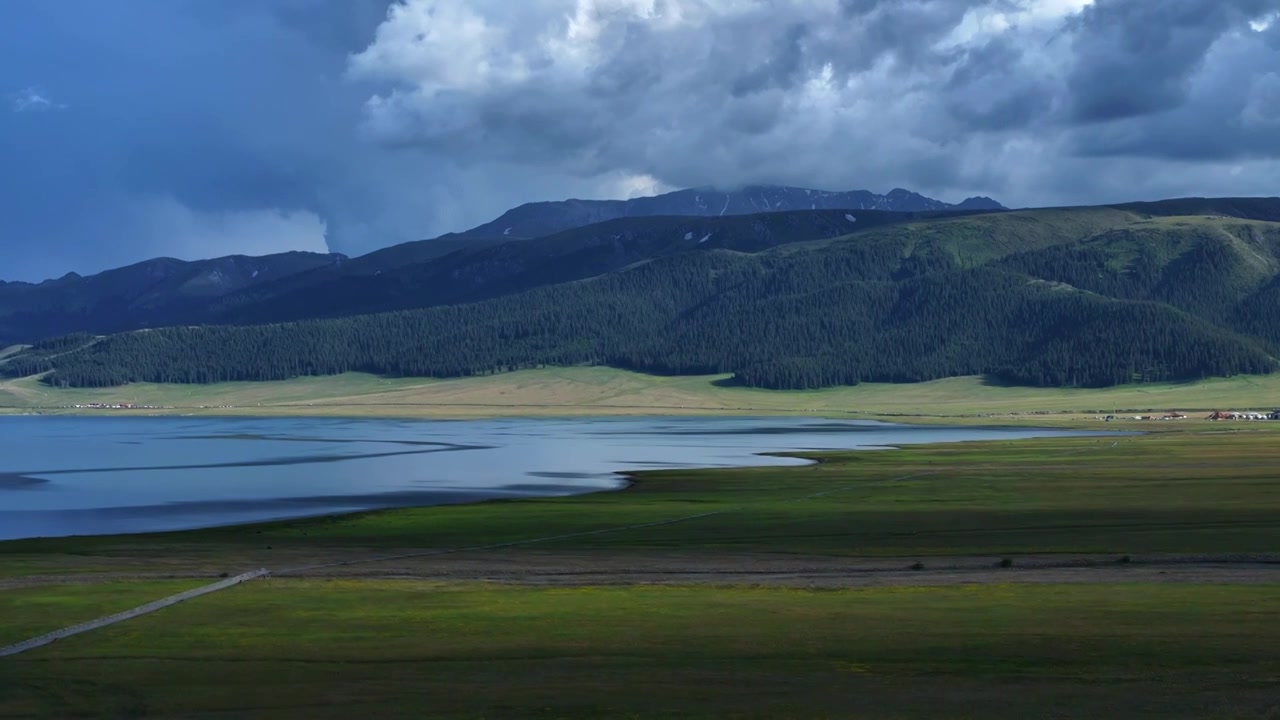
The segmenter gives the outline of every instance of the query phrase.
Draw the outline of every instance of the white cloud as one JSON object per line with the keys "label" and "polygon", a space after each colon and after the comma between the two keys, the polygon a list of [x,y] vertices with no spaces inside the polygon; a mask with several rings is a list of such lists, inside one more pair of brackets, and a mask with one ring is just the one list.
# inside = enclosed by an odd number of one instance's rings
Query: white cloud
{"label": "white cloud", "polygon": [[496,51],[510,44],[509,28],[495,23],[467,3],[450,0],[427,0],[391,6],[388,20],[379,27],[373,44],[365,51],[351,58],[351,74],[358,79],[409,81],[421,92],[427,93],[483,87],[495,83],[516,81],[527,74],[525,58],[519,53]]}
{"label": "white cloud", "polygon": [[1071,15],[1077,14],[1086,8],[1094,4],[1094,0],[1024,0],[1021,4],[1021,11],[1030,17],[1039,20],[1060,18]]}
{"label": "white cloud", "polygon": [[48,95],[35,88],[28,87],[12,95],[12,110],[17,113],[62,110],[66,109],[67,105],[53,102]]}
{"label": "white cloud", "polygon": [[965,14],[963,19],[942,43],[940,47],[960,47],[997,36],[1012,30],[1026,32],[1047,27],[1057,28],[1064,19],[1078,14],[1093,4],[1093,0],[1014,0],[1010,3],[976,3]]}
{"label": "white cloud", "polygon": [[677,189],[667,185],[649,175],[624,175],[611,181],[606,179],[602,183],[602,196],[611,198],[628,199],[652,196],[668,192]]}

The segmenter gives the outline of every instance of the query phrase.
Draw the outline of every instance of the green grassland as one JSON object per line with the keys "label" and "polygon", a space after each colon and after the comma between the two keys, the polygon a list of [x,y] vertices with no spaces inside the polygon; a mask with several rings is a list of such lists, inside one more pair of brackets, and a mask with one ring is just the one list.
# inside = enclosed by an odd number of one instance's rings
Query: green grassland
{"label": "green grassland", "polygon": [[269,580],[206,597],[0,663],[0,717],[69,716],[564,718],[778,718],[1273,717],[1280,691],[1279,627],[1271,612],[1278,586],[1000,586],[811,591],[768,588],[656,587],[509,588],[408,581],[327,581]]}
{"label": "green grassland", "polygon": [[1215,409],[1269,409],[1280,406],[1280,374],[1204,380],[1196,383],[1128,385],[1102,389],[1029,388],[994,385],[979,377],[962,377],[915,384],[871,384],[811,391],[774,391],[731,386],[725,376],[688,376],[662,377],[600,367],[540,369],[452,380],[392,379],[354,373],[331,377],[312,377],[280,382],[253,382],[204,385],[138,384],[115,388],[89,389],[53,389],[32,378],[0,382],[0,412],[67,412],[71,405],[130,403],[168,408],[134,412],[263,415],[462,417],[526,415],[718,414],[783,413],[954,418],[1059,413],[1092,414],[1131,411],[1207,411]]}
{"label": "green grassland", "polygon": [[127,610],[167,596],[183,592],[205,583],[198,580],[176,580],[162,581],[141,580],[127,583],[87,584],[69,584],[52,586],[4,588],[0,592],[0,647],[56,630]]}
{"label": "green grassland", "polygon": [[[826,454],[809,466],[642,473],[626,491],[574,497],[411,509],[154,535],[0,542],[0,575],[12,585],[60,574],[195,571],[212,575],[269,566],[280,574],[0,661],[0,717],[211,717],[674,718],[1275,718],[1280,710],[1279,581],[1150,582],[1148,572],[1207,556],[1220,564],[1280,549],[1280,433],[1268,424],[1161,424],[1151,434],[912,446],[897,450]],[[897,587],[803,588],[735,583],[600,584],[558,587],[413,579],[290,576],[290,566],[452,550],[458,558],[494,545],[507,559],[608,557],[622,565],[656,556],[748,563],[754,558],[876,558],[902,569],[922,561],[918,584]],[[0,580],[3,637],[28,636],[177,591],[182,583],[106,582],[7,589]],[[1111,569],[1103,583],[1019,583],[1024,564],[1084,556]],[[985,570],[969,584],[930,583],[930,572],[952,558],[1010,558],[1013,568]]]}

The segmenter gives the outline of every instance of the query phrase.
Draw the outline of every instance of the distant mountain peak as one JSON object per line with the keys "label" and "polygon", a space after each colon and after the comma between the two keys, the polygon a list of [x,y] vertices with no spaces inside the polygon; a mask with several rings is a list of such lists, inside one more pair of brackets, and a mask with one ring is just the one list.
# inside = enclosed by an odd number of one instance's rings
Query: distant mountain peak
{"label": "distant mountain peak", "polygon": [[50,285],[74,282],[82,279],[82,277],[79,273],[72,271],[74,272],[69,272],[58,278],[54,279],[47,279],[42,281],[39,285]]}
{"label": "distant mountain peak", "polygon": [[526,238],[541,237],[579,227],[625,217],[676,216],[710,217],[784,211],[817,210],[876,210],[902,212],[932,212],[952,210],[997,210],[1005,208],[990,198],[971,198],[956,206],[901,188],[895,188],[883,195],[864,190],[834,191],[775,185],[745,185],[732,189],[698,187],[675,191],[661,195],[620,200],[570,200],[526,203],[505,213],[495,220],[456,235],[463,237],[497,237]]}
{"label": "distant mountain peak", "polygon": [[986,196],[974,196],[965,199],[955,207],[960,209],[971,210],[996,210],[1007,209],[1003,205],[991,198]]}

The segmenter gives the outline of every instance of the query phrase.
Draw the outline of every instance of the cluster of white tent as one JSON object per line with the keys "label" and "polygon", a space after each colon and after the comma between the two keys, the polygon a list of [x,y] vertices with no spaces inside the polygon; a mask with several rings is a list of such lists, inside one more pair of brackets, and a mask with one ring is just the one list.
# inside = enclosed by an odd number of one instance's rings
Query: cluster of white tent
{"label": "cluster of white tent", "polygon": [[1267,420],[1280,420],[1280,409],[1270,413],[1254,411],[1216,411],[1206,418],[1212,420],[1260,421]]}

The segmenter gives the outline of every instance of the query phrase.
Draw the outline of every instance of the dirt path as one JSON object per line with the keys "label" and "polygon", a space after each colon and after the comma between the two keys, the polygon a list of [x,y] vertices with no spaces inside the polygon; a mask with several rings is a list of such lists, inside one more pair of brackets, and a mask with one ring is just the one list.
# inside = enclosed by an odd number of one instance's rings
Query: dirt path
{"label": "dirt path", "polygon": [[[644,554],[524,550],[517,554],[492,550],[454,554],[438,551],[400,554],[379,562],[325,563],[271,573],[276,578],[391,579],[451,582],[488,582],[532,586],[669,585],[732,585],[827,588],[873,586],[911,586],[1026,583],[1280,583],[1280,555],[1168,555],[1134,556],[1127,563],[1112,555],[1014,557],[1012,568],[999,567],[1002,558],[985,556],[918,558],[854,558],[752,554]],[[44,575],[0,580],[0,590],[71,584],[86,584],[197,577],[202,575],[133,572],[84,575]]]}
{"label": "dirt path", "polygon": [[128,610],[55,631],[14,644],[0,648],[0,657],[12,656],[38,648],[66,638],[125,621],[172,606],[184,601],[236,586],[247,581],[267,576],[269,571],[258,570],[222,580],[219,582],[190,590]]}
{"label": "dirt path", "polygon": [[407,560],[286,573],[283,577],[391,578],[494,582],[527,585],[567,586],[653,584],[697,584],[808,587],[850,587],[880,585],[937,585],[1023,583],[1110,583],[1139,582],[1216,583],[1280,583],[1280,556],[1158,556],[1131,558],[1126,563],[1116,556],[1043,557],[1015,558],[1012,567],[1003,568],[999,557],[956,557],[912,559],[882,559],[748,555],[703,556],[525,552],[516,557],[503,553],[471,553],[466,555],[420,557]]}

